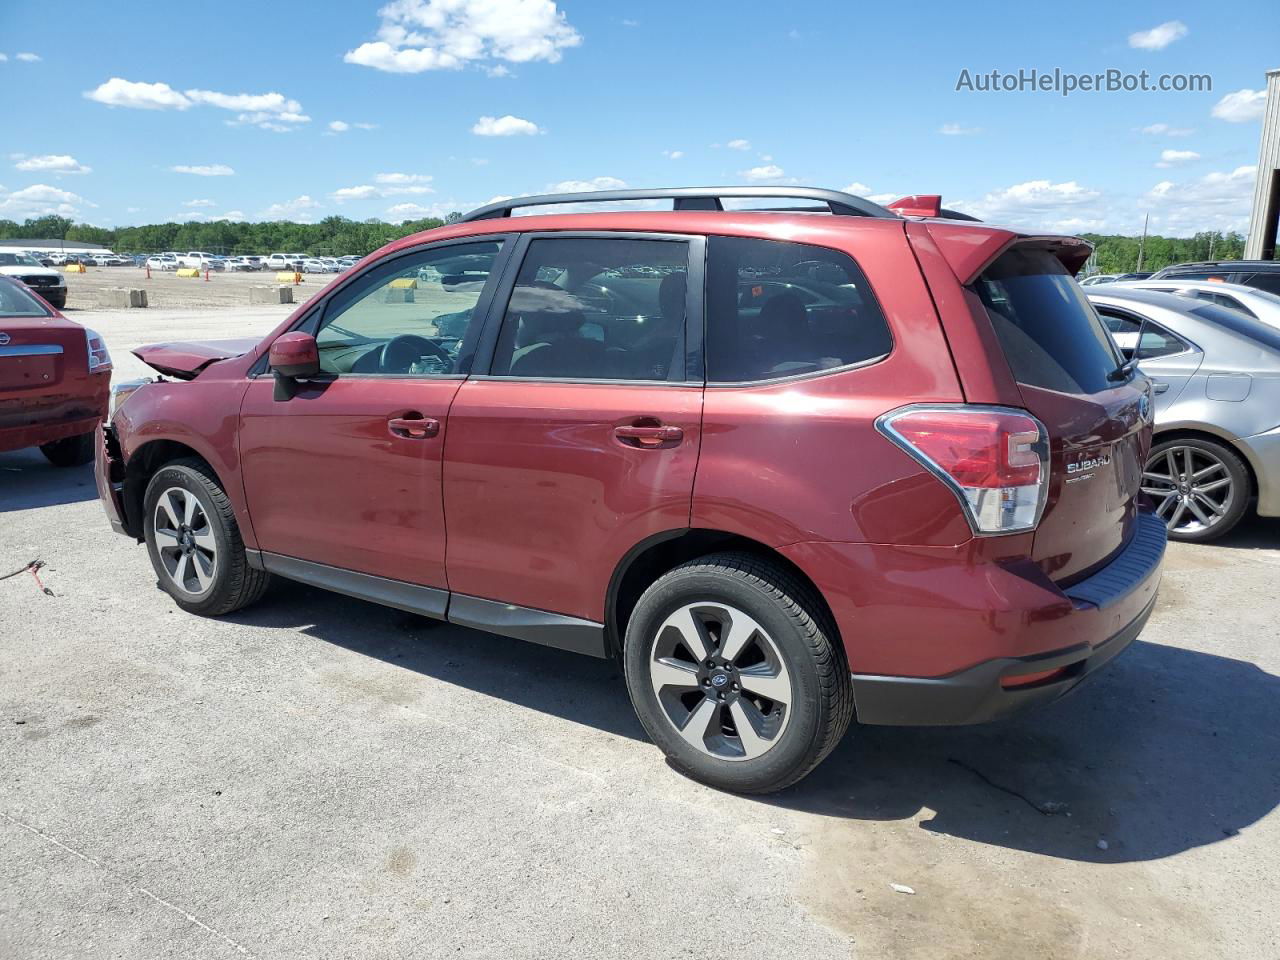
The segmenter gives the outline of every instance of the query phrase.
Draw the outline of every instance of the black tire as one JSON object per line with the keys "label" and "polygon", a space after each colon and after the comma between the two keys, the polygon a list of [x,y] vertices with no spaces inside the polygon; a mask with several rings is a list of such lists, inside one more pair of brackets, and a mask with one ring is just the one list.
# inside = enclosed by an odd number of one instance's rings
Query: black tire
{"label": "black tire", "polygon": [[49,296],[47,299],[50,305],[56,309],[61,310],[66,307],[67,297],[65,293],[59,296]]}
{"label": "black tire", "polygon": [[[790,786],[809,774],[842,739],[854,713],[851,681],[845,655],[834,628],[811,589],[778,564],[747,553],[722,553],[702,557],[672,569],[650,585],[638,601],[627,626],[623,657],[627,686],[638,716],[649,735],[678,771],[711,787],[739,793],[769,793]],[[650,665],[663,623],[682,607],[704,603],[724,604],[746,613],[760,625],[773,643],[792,681],[789,715],[774,743],[761,755],[748,759],[722,759],[689,744],[680,733],[652,687]],[[701,693],[697,687],[686,695],[696,699]]]}
{"label": "black tire", "polygon": [[82,466],[93,461],[95,433],[89,432],[40,445],[40,450],[53,466],[62,468]]}
{"label": "black tire", "polygon": [[[144,495],[144,537],[152,564],[160,585],[184,611],[204,616],[220,616],[236,611],[258,600],[269,585],[270,575],[249,565],[232,506],[209,465],[196,457],[170,462],[158,470],[150,480]],[[216,549],[211,582],[205,589],[193,591],[180,588],[167,570],[157,543],[156,516],[160,497],[175,486],[195,498],[212,534]]]}
{"label": "black tire", "polygon": [[[1203,543],[1218,539],[1231,531],[1247,512],[1254,491],[1250,472],[1242,458],[1226,444],[1196,437],[1177,437],[1154,443],[1148,460],[1147,471],[1159,467],[1167,451],[1185,447],[1202,451],[1221,462],[1231,482],[1231,495],[1223,505],[1225,511],[1212,525],[1195,529],[1169,529],[1169,538],[1180,542]],[[1168,522],[1172,517],[1172,511],[1167,511],[1164,519]],[[1144,479],[1144,486],[1151,481]]]}

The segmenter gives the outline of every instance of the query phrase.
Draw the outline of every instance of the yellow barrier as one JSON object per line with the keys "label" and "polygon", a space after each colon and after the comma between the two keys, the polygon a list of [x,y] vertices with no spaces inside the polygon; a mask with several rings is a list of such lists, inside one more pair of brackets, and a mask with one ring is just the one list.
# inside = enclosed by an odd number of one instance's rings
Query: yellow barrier
{"label": "yellow barrier", "polygon": [[77,263],[75,264],[69,264],[64,267],[66,273],[86,273],[86,267],[82,264]]}
{"label": "yellow barrier", "polygon": [[303,282],[301,274],[293,271],[283,271],[276,274],[276,281],[284,283],[298,284]]}
{"label": "yellow barrier", "polygon": [[201,275],[201,271],[196,268],[179,268],[176,272],[176,277],[195,278],[199,278]]}
{"label": "yellow barrier", "polygon": [[417,280],[414,278],[399,278],[392,281],[389,286],[392,288],[407,289],[417,289]]}

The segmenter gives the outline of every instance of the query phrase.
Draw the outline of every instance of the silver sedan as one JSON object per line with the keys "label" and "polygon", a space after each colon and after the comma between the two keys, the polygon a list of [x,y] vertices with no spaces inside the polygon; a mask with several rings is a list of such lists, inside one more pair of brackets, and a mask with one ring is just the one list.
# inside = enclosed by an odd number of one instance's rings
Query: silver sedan
{"label": "silver sedan", "polygon": [[1213,303],[1239,311],[1263,321],[1273,326],[1280,327],[1280,295],[1245,285],[1199,280],[1194,281],[1170,279],[1161,281],[1143,281],[1127,282],[1114,290],[1133,289],[1147,289],[1172,293],[1187,299]]}
{"label": "silver sedan", "polygon": [[1176,540],[1205,541],[1224,535],[1239,521],[1255,498],[1259,516],[1280,516],[1280,329],[1218,304],[1115,283],[1087,294],[1127,360],[1137,359],[1138,369],[1153,381],[1155,397],[1155,438],[1141,484]]}

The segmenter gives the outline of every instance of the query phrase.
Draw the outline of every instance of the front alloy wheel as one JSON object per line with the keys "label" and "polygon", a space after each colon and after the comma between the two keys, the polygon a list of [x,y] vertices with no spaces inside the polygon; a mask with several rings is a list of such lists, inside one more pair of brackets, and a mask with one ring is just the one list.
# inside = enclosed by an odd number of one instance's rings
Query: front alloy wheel
{"label": "front alloy wheel", "polygon": [[172,584],[194,598],[209,589],[217,572],[218,548],[212,527],[203,507],[192,493],[176,485],[163,491],[156,502],[153,527],[155,543],[162,568]]}

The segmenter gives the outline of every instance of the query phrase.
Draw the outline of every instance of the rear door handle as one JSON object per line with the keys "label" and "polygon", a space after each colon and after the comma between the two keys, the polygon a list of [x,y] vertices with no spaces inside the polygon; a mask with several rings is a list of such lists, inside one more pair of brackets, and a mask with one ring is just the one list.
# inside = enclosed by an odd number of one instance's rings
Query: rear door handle
{"label": "rear door handle", "polygon": [[615,437],[632,446],[650,448],[682,441],[684,434],[682,427],[666,425],[644,426],[622,425],[614,428]]}
{"label": "rear door handle", "polygon": [[439,433],[440,425],[438,420],[431,418],[423,418],[397,417],[388,420],[388,428],[393,435],[400,437],[412,439],[425,439],[433,437]]}

